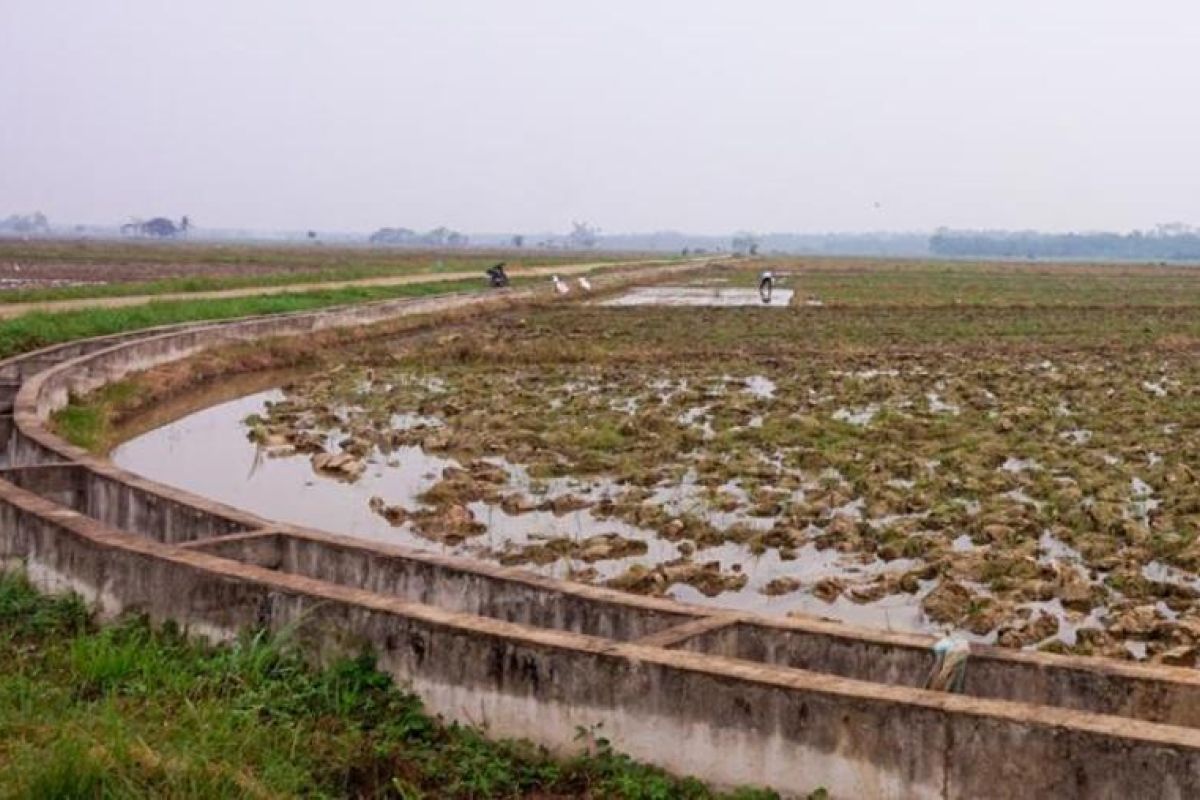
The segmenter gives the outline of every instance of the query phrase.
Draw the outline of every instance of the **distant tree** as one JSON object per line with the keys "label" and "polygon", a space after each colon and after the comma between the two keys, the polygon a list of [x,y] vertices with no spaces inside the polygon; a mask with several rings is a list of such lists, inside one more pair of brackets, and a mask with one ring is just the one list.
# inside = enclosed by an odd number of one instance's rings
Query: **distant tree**
{"label": "distant tree", "polygon": [[513,236],[511,242],[513,247],[518,248],[522,248],[524,245],[524,236],[519,234]]}
{"label": "distant tree", "polygon": [[445,244],[451,231],[447,228],[443,226],[439,226],[423,235],[421,243],[433,246],[441,246]]}
{"label": "distant tree", "polygon": [[[1146,235],[1152,236],[1167,237],[1197,234],[1198,230],[1187,224],[1182,222],[1172,222],[1170,223],[1161,223],[1155,226],[1155,229]],[[1141,233],[1135,230],[1134,234],[1138,235]]]}
{"label": "distant tree", "polygon": [[447,245],[453,247],[460,247],[468,245],[469,239],[466,235],[456,231],[450,231],[446,236],[445,240]]}
{"label": "distant tree", "polygon": [[7,232],[25,235],[49,233],[50,229],[47,217],[41,212],[37,211],[27,215],[14,214],[0,221],[0,232]]}
{"label": "distant tree", "polygon": [[758,250],[759,243],[757,238],[754,234],[747,232],[741,232],[734,235],[732,242],[732,248],[735,253],[743,254],[756,255]]}
{"label": "distant tree", "polygon": [[411,229],[400,227],[386,227],[379,229],[372,234],[369,239],[370,243],[382,245],[399,245],[412,243],[416,236],[415,232]]}
{"label": "distant tree", "polygon": [[165,217],[155,217],[141,224],[141,233],[144,235],[162,238],[172,238],[179,234],[179,229],[173,221]]}
{"label": "distant tree", "polygon": [[598,241],[598,237],[600,233],[600,228],[591,224],[586,221],[572,221],[572,230],[568,236],[568,239],[572,247],[588,249],[595,247]]}
{"label": "distant tree", "polygon": [[192,226],[189,215],[183,215],[180,220],[179,227],[181,233],[186,236]]}
{"label": "distant tree", "polygon": [[185,216],[178,225],[170,219],[165,217],[155,217],[144,221],[139,218],[131,218],[130,222],[120,226],[120,230],[123,235],[146,237],[171,238],[176,237],[184,228],[185,222],[190,228],[190,223]]}
{"label": "distant tree", "polygon": [[306,234],[307,238],[311,241],[312,240],[316,240],[318,235],[315,230],[308,230]]}

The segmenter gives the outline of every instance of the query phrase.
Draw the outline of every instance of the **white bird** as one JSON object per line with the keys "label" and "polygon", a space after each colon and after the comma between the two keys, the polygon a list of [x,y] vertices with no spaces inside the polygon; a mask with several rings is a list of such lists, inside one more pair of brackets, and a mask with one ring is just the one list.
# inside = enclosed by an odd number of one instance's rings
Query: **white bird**
{"label": "white bird", "polygon": [[592,291],[592,286],[586,277],[582,276],[578,278],[578,282],[583,291],[588,292]]}
{"label": "white bird", "polygon": [[568,294],[570,290],[568,285],[561,280],[556,274],[552,278],[556,293],[560,295],[564,295]]}

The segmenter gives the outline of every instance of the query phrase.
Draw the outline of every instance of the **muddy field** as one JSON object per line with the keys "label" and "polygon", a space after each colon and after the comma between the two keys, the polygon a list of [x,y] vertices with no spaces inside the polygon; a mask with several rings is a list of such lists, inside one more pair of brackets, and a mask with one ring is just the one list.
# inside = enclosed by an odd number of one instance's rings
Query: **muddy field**
{"label": "muddy field", "polygon": [[591,258],[578,253],[496,252],[463,249],[442,251],[340,246],[319,244],[262,245],[137,241],[57,241],[25,242],[0,240],[0,291],[94,284],[155,282],[170,279],[207,279],[230,278],[245,280],[258,276],[330,277],[330,273],[349,272],[352,276],[481,270],[503,259],[513,266],[579,262]]}
{"label": "muddy field", "polygon": [[[1003,645],[1193,664],[1200,644],[1200,463],[1200,402],[1200,273],[1163,269],[861,266],[830,272],[779,262],[791,304],[783,308],[549,304],[438,332],[337,354],[332,366],[274,390],[216,406],[129,442],[114,454],[119,464],[258,511],[370,538],[413,543],[635,592],[778,614],[812,614],[897,630],[943,631]],[[690,286],[752,286],[758,268],[702,274]]]}

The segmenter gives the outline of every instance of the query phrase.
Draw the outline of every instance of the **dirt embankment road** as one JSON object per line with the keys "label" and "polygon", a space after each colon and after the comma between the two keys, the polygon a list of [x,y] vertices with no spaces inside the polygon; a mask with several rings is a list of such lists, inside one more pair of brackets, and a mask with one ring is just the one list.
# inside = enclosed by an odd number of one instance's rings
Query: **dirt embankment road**
{"label": "dirt embankment road", "polygon": [[[298,293],[354,287],[373,287],[444,282],[478,279],[482,288],[485,284],[485,277],[482,270],[433,273],[414,273],[392,276],[340,281],[309,282],[274,286],[250,287],[222,290],[88,298],[22,303],[0,304],[0,319],[13,318],[31,312],[55,312],[94,308],[115,308],[139,305],[154,301],[166,301],[220,299]],[[612,267],[635,267],[687,263],[678,259],[652,260],[624,262],[599,262],[531,267],[510,271],[511,278],[559,275],[572,276]],[[699,262],[709,259],[695,259]]]}

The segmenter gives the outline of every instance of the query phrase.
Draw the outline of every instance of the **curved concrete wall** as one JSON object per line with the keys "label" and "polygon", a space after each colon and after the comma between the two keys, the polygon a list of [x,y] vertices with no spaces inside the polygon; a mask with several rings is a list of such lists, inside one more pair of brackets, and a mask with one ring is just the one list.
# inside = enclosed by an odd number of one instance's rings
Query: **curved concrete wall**
{"label": "curved concrete wall", "polygon": [[7,467],[0,474],[0,563],[21,564],[42,587],[78,590],[108,615],[133,610],[182,623],[198,634],[220,640],[248,626],[297,629],[315,659],[373,648],[382,667],[421,694],[433,712],[559,749],[576,748],[579,729],[594,731],[633,756],[722,785],[758,784],[797,794],[822,786],[841,797],[1191,796],[1200,792],[1200,684],[1194,671],[973,647],[965,696],[920,689],[932,662],[930,638],[873,631],[817,620],[771,620],[552,580],[516,569],[361,541],[283,525],[132,475],[59,439],[44,422],[73,392],[86,391],[120,376],[229,343],[473,307],[486,312],[495,296],[461,295],[434,299],[395,301],[283,316],[161,329],[51,348],[0,363],[0,378],[15,384]]}

